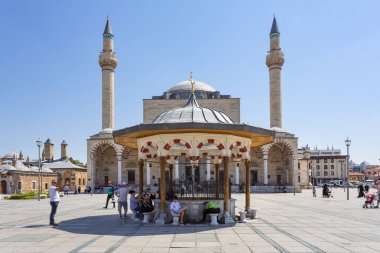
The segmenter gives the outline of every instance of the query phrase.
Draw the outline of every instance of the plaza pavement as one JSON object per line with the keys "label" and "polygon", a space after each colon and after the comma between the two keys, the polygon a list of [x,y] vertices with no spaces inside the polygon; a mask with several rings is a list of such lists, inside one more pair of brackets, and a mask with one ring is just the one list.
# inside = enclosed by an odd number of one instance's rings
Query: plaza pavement
{"label": "plaza pavement", "polygon": [[[55,220],[60,223],[58,227],[47,226],[50,208],[48,200],[13,200],[0,200],[0,253],[15,252],[125,252],[129,253],[142,252],[182,252],[235,252],[239,253],[252,252],[361,252],[365,253],[380,252],[380,209],[362,209],[363,199],[356,199],[356,189],[351,189],[351,198],[348,202],[342,189],[333,189],[334,198],[330,199],[321,198],[321,189],[318,189],[318,198],[313,198],[310,190],[306,190],[295,196],[291,193],[269,194],[251,194],[251,205],[258,210],[258,219],[230,226],[188,225],[175,227],[170,225],[161,226],[153,224],[141,225],[119,218],[115,208],[103,209],[106,195],[73,195],[62,197]],[[244,207],[244,194],[234,194],[233,197],[237,199],[237,212]]]}

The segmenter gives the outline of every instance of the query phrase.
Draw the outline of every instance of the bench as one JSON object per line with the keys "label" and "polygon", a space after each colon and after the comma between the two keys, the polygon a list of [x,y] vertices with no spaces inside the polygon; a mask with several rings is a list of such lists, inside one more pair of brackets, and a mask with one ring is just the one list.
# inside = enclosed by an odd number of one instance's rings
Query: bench
{"label": "bench", "polygon": [[211,220],[210,225],[219,225],[218,220],[217,222],[217,218],[219,214],[217,213],[210,213],[209,216],[210,214]]}
{"label": "bench", "polygon": [[136,221],[140,221],[139,220],[137,217],[137,211],[132,211],[133,215],[132,213],[131,221],[133,222]]}
{"label": "bench", "polygon": [[149,217],[151,214],[151,212],[144,212],[143,215],[144,218],[142,223],[149,223]]}
{"label": "bench", "polygon": [[179,225],[179,218],[180,214],[178,213],[172,213],[173,220],[172,225]]}

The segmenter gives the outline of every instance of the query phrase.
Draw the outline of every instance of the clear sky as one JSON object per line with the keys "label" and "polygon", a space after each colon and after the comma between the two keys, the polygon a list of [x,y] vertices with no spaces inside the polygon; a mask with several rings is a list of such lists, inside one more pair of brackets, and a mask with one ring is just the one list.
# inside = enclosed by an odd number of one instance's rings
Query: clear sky
{"label": "clear sky", "polygon": [[64,138],[68,143],[69,155],[86,162],[86,139],[101,130],[101,72],[98,62],[98,55],[102,48],[102,37],[107,15],[110,17],[119,62],[115,77],[115,129],[142,123],[142,99],[161,94],[175,83],[188,79],[191,70],[195,79],[209,83],[222,93],[241,98],[241,122],[263,127],[269,127],[269,91],[268,70],[265,64],[265,58],[269,45],[269,32],[275,12],[281,34],[281,46],[286,58],[282,73],[283,105],[283,128],[299,137],[299,146],[308,144],[312,147],[324,148],[333,145],[346,153],[344,141],[348,135],[352,141],[350,151],[352,159],[357,162],[367,161],[378,165],[380,156],[380,108],[379,104],[380,84],[380,40],[379,17],[380,1],[302,1],[200,0],[124,1],[0,1],[1,48],[0,75],[0,156],[15,150],[36,158],[38,153],[34,140],[51,138],[55,146],[55,158],[60,157],[60,144]]}

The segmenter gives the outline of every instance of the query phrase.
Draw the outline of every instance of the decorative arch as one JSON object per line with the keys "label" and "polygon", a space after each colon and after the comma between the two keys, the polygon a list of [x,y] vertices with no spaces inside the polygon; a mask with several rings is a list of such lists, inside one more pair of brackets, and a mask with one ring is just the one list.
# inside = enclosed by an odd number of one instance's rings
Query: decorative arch
{"label": "decorative arch", "polygon": [[141,147],[139,151],[139,158],[152,159],[156,158],[158,155],[157,156],[158,150],[158,145],[155,143],[151,141],[146,141]]}
{"label": "decorative arch", "polygon": [[283,150],[285,146],[291,151],[291,155],[295,155],[297,154],[291,144],[285,140],[281,139],[278,139],[273,142],[273,143],[263,146],[262,149],[263,153],[264,153],[268,154],[270,149],[274,146],[278,147],[281,151]]}
{"label": "decorative arch", "polygon": [[95,157],[96,155],[96,151],[100,148],[102,153],[109,147],[111,146],[115,151],[117,156],[121,156],[124,148],[123,147],[112,142],[108,140],[104,140],[95,144],[91,150],[90,157]]}
{"label": "decorative arch", "polygon": [[231,151],[231,158],[238,159],[249,159],[250,157],[249,152],[249,148],[247,148],[241,141],[237,141],[233,143],[229,146],[229,150]]}
{"label": "decorative arch", "polygon": [[[215,139],[211,138],[207,139],[206,139],[198,143],[199,144],[195,147],[199,150],[199,154],[203,156],[207,156],[209,155],[213,157],[215,157],[222,156],[223,151],[226,151],[225,145],[221,142]],[[217,155],[213,154],[212,155],[207,152],[209,150],[219,150],[221,154]],[[211,158],[213,159],[215,158]]]}

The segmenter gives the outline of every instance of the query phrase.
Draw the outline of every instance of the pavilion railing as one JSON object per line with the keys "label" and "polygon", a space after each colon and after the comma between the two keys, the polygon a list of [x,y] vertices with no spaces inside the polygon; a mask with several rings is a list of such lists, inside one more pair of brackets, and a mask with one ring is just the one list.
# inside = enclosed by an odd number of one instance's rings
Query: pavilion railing
{"label": "pavilion railing", "polygon": [[[167,195],[166,198],[170,200],[175,195],[180,199],[224,199],[224,184],[222,180],[218,182],[210,180],[198,181],[180,179],[178,180],[173,180],[173,182],[166,182],[166,191]],[[229,182],[229,196],[231,199],[231,185]]]}

